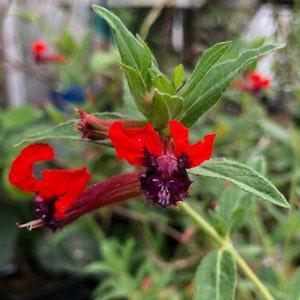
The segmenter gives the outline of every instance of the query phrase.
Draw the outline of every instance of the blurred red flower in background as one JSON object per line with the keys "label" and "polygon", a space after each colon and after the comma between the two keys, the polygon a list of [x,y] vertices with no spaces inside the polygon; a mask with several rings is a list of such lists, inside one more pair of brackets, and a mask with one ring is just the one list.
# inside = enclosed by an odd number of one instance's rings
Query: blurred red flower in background
{"label": "blurred red flower in background", "polygon": [[243,80],[236,80],[233,82],[233,86],[235,86],[251,94],[255,95],[259,94],[262,90],[269,88],[271,84],[271,78],[262,76],[257,72],[251,72],[247,74],[247,80],[241,81]]}
{"label": "blurred red flower in background", "polygon": [[48,45],[44,42],[39,40],[35,40],[37,41],[32,42],[31,47],[32,55],[33,53],[36,63],[52,63],[63,64],[67,63],[69,59],[67,56],[60,54],[45,54],[48,50]]}

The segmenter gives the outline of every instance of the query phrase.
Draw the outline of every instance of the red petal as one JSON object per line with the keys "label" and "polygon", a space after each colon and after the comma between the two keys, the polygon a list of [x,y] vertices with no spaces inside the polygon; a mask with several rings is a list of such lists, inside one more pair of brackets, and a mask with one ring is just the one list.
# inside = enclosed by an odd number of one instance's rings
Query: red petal
{"label": "red petal", "polygon": [[188,136],[189,136],[189,132],[188,128],[184,127],[179,121],[173,120],[174,121],[170,121],[169,124],[171,135],[176,147],[175,148],[175,154],[176,156],[180,156],[183,152],[185,152],[186,147],[189,147]]}
{"label": "red petal", "polygon": [[271,79],[267,77],[262,77],[259,73],[253,72],[252,72],[248,74],[248,78],[254,85],[259,87],[262,88],[268,88],[271,82]]}
{"label": "red petal", "polygon": [[65,212],[68,208],[82,193],[91,177],[86,168],[74,170],[45,170],[42,175],[42,180],[39,185],[39,196],[46,202],[51,202],[55,201],[55,208],[54,217],[63,219]]}
{"label": "red petal", "polygon": [[173,120],[169,122],[170,129],[172,138],[175,144],[174,153],[176,157],[180,157],[183,153],[187,153],[187,163],[186,168],[191,168],[195,167],[199,165],[204,161],[210,159],[212,153],[215,134],[207,135],[204,138],[204,142],[200,141],[195,144],[191,146],[189,145],[188,138],[189,133],[187,128],[186,128],[178,121]]}
{"label": "red petal", "polygon": [[253,84],[258,85],[260,84],[261,78],[260,74],[259,74],[255,72],[252,72],[247,75],[248,78]]}
{"label": "red petal", "polygon": [[131,164],[137,166],[145,166],[145,147],[151,155],[156,156],[160,154],[162,150],[162,145],[160,141],[158,133],[154,129],[150,123],[141,128],[129,129],[124,130],[124,124],[121,122],[114,122],[109,131],[109,137],[114,146],[115,147],[118,159],[125,159]]}
{"label": "red petal", "polygon": [[48,47],[47,48],[47,44],[41,41],[37,40],[38,41],[35,41],[31,44],[31,48],[32,52],[36,55],[40,55],[46,52]]}
{"label": "red petal", "polygon": [[186,168],[191,168],[195,167],[199,165],[206,160],[209,160],[211,157],[213,149],[215,134],[212,134],[204,136],[204,142],[200,141],[193,145],[189,147],[187,151],[186,150],[187,156],[187,164]]}
{"label": "red petal", "polygon": [[264,78],[263,80],[262,78],[261,84],[260,82],[261,87],[265,89],[269,87],[271,83],[271,79],[269,78]]}
{"label": "red petal", "polygon": [[53,159],[54,155],[54,151],[49,145],[45,144],[34,144],[28,146],[22,150],[18,157],[13,161],[10,171],[9,175],[9,179],[10,183],[14,185],[20,189],[26,192],[36,192],[39,190],[38,186],[39,182],[33,175],[33,167],[34,163],[41,161],[49,160]]}

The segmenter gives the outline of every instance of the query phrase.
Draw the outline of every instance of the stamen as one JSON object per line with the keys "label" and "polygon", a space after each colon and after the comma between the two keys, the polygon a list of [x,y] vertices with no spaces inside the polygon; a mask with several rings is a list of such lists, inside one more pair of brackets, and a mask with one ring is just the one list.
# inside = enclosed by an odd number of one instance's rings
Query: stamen
{"label": "stamen", "polygon": [[164,208],[170,205],[170,199],[171,195],[167,186],[163,184],[161,184],[160,192],[159,190],[157,194],[159,200],[158,203]]}
{"label": "stamen", "polygon": [[35,228],[41,227],[45,224],[44,223],[42,219],[36,219],[38,220],[34,220],[23,224],[20,224],[16,223],[16,225],[20,228],[26,228],[30,231]]}

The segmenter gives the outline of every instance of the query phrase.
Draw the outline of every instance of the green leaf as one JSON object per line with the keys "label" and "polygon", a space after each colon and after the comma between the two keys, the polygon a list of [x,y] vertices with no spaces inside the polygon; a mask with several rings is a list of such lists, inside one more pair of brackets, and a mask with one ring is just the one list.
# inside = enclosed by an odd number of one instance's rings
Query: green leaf
{"label": "green leaf", "polygon": [[83,269],[88,273],[101,274],[108,274],[113,273],[114,269],[109,265],[105,262],[100,261],[96,261],[96,262],[91,263]]}
{"label": "green leaf", "polygon": [[197,86],[201,80],[206,74],[224,55],[231,46],[232,42],[228,41],[230,42],[223,42],[216,44],[215,45],[204,52],[192,73],[191,77],[189,79],[182,89],[181,88],[180,95],[184,97],[185,97],[192,92]]}
{"label": "green leaf", "polygon": [[247,166],[251,167],[252,168],[262,175],[265,176],[266,174],[266,170],[267,168],[266,163],[267,165],[265,157],[261,155],[259,155],[254,157],[253,157],[246,162]]}
{"label": "green leaf", "polygon": [[78,48],[77,49],[77,44],[71,32],[67,29],[60,34],[59,39],[56,44],[57,49],[61,52],[67,54],[71,56],[75,54]]}
{"label": "green leaf", "polygon": [[156,90],[153,98],[153,102],[152,106],[153,112],[151,120],[155,128],[164,128],[168,124],[169,120],[176,119],[177,116],[182,112],[183,106],[183,100],[182,98],[178,96],[174,96],[164,93],[160,93],[160,92]]}
{"label": "green leaf", "polygon": [[193,300],[205,300],[209,299],[220,300],[235,300],[236,271],[235,264],[232,255],[227,251],[220,249],[221,250],[216,250],[207,255],[201,262],[197,269],[194,282],[195,284],[195,294]]}
{"label": "green leaf", "polygon": [[173,84],[176,90],[177,90],[182,86],[184,79],[184,68],[182,64],[180,64],[174,69],[173,74]]}
{"label": "green leaf", "polygon": [[0,117],[0,121],[4,131],[15,130],[23,128],[25,126],[30,124],[42,117],[42,111],[38,110],[35,108],[31,106],[21,106],[23,107],[14,108],[9,110],[3,111],[3,112]]}
{"label": "green leaf", "polygon": [[93,34],[92,30],[88,30],[80,41],[77,46],[76,52],[73,58],[74,59],[76,60],[77,59],[80,64],[85,63],[87,55],[91,54],[90,53],[90,42],[92,38],[92,34]]}
{"label": "green leaf", "polygon": [[[108,140],[98,141],[90,141],[92,140],[82,138],[82,133],[76,129],[76,125],[78,121],[78,119],[74,120],[71,120],[57,125],[52,128],[39,132],[29,135],[26,137],[19,143],[16,146],[26,143],[31,143],[43,140],[50,139],[61,139],[75,141],[84,141],[103,145],[110,146],[110,142]],[[100,113],[95,113],[94,116],[101,118],[116,118],[114,119],[120,118],[120,114]]]}
{"label": "green leaf", "polygon": [[290,300],[299,300],[300,298],[300,284],[299,286],[300,278],[300,267],[297,268],[297,269],[288,281],[287,284],[287,288],[286,286],[289,296],[290,294]]}
{"label": "green leaf", "polygon": [[[229,85],[232,80],[236,77],[243,67],[252,61],[260,57],[283,47],[282,45],[266,45],[259,48],[246,51],[240,56],[238,58],[219,63],[209,61],[204,64],[205,69],[203,70],[197,66],[191,77],[191,78],[179,93],[184,99],[184,112],[180,118],[180,120],[185,126],[190,127],[197,121],[200,116],[210,108],[218,101]],[[215,55],[214,51],[210,52],[210,56]],[[199,63],[200,67],[202,65],[201,60]],[[213,66],[212,63],[216,63]]]}
{"label": "green leaf", "polygon": [[251,195],[242,191],[235,186],[230,186],[229,188],[225,189],[220,198],[219,203],[212,215],[213,220],[219,232],[224,235],[227,234],[231,235],[239,229],[243,222],[251,204]]}
{"label": "green leaf", "polygon": [[175,93],[175,91],[172,85],[168,80],[163,74],[160,74],[153,78],[153,83],[156,88],[161,92],[164,93],[168,93],[172,95],[176,94]]}
{"label": "green leaf", "polygon": [[76,129],[76,121],[72,120],[71,121],[65,122],[46,130],[29,135],[26,137],[19,143],[15,146],[18,146],[25,143],[31,143],[47,139],[58,139],[77,140],[82,140],[81,135],[82,137],[82,133],[77,130]]}
{"label": "green leaf", "polygon": [[189,171],[191,174],[218,179],[222,179],[231,182],[239,187],[243,190],[252,194],[257,197],[282,207],[288,208],[290,207],[287,201],[281,193],[277,189],[274,185],[263,176],[253,169],[243,164],[230,160],[223,158],[217,158],[205,162],[200,166]]}
{"label": "green leaf", "polygon": [[94,5],[93,6],[94,11],[107,22],[111,29],[123,63],[128,66],[135,69],[139,74],[143,80],[145,89],[146,89],[146,82],[145,77],[151,64],[151,58],[147,49],[145,49],[145,45],[140,43],[124,25],[118,17],[108,10],[102,7]]}
{"label": "green leaf", "polygon": [[151,96],[148,102],[147,99],[147,93],[142,81],[137,71],[133,68],[122,63],[119,63],[125,72],[128,83],[131,93],[133,96],[135,100],[136,105],[139,110],[139,111],[143,113],[145,117],[150,118],[152,109],[151,106],[152,101],[152,97]]}
{"label": "green leaf", "polygon": [[115,41],[120,54],[122,63],[120,63],[125,72],[128,83],[132,94],[136,102],[138,109],[143,113],[145,117],[149,119],[152,112],[151,108],[153,87],[153,81],[151,79],[161,74],[159,70],[155,59],[145,42],[138,36],[134,37],[131,32],[127,29],[119,18],[107,9],[94,5],[93,7],[94,11],[108,23],[112,30]]}
{"label": "green leaf", "polygon": [[145,53],[148,57],[150,62],[150,67],[148,68],[143,68],[142,71],[142,76],[146,79],[144,80],[149,79],[146,81],[147,85],[147,89],[152,88],[152,83],[148,75],[149,74],[149,70],[151,70],[151,72],[154,77],[162,72],[159,71],[159,69],[158,64],[155,58],[150,49],[147,45],[142,39],[139,35],[136,35],[137,41],[144,47]]}
{"label": "green leaf", "polygon": [[[239,229],[243,222],[247,214],[252,203],[253,198],[252,194],[247,193],[240,189],[235,185],[231,185],[223,191],[219,200],[219,203],[216,208],[212,215],[213,220],[218,230],[222,234],[227,234],[231,235]],[[265,174],[265,160],[262,156],[258,156],[250,159],[246,165],[251,167],[261,174]]]}
{"label": "green leaf", "polygon": [[[51,241],[53,237],[52,233],[45,234],[40,238],[38,240],[35,247],[36,253],[35,253],[37,260],[44,269],[54,273],[67,273],[72,274],[82,272],[83,269],[89,261],[95,261],[98,257],[98,243],[90,236],[86,230],[85,231],[81,225],[76,231],[71,234],[66,236],[58,243],[55,246],[51,247]],[[74,253],[74,249],[78,249],[82,254],[79,256]],[[65,229],[69,231],[69,228]]]}
{"label": "green leaf", "polygon": [[123,97],[123,103],[124,103],[123,107],[123,111],[126,116],[128,116],[128,118],[143,119],[144,117],[141,112],[138,108],[134,99],[131,92],[130,87],[127,80],[123,79],[123,93],[122,91]]}
{"label": "green leaf", "polygon": [[16,241],[18,233],[17,226],[15,226],[16,222],[18,221],[16,212],[15,208],[11,205],[6,204],[1,202],[0,207],[0,241],[1,245],[0,252],[0,268],[7,266],[11,261],[13,259],[13,255]]}
{"label": "green leaf", "polygon": [[284,144],[289,146],[291,141],[291,134],[289,130],[287,130],[281,126],[279,124],[269,120],[265,119],[259,119],[261,120],[256,120],[258,125],[263,129],[265,133],[266,133],[270,136],[276,139]]}
{"label": "green leaf", "polygon": [[292,128],[291,137],[291,147],[295,155],[295,156],[299,157],[300,155],[299,151],[300,143],[300,131],[297,127],[293,127],[295,128]]}
{"label": "green leaf", "polygon": [[116,49],[115,51],[105,52],[98,52],[93,55],[89,63],[89,67],[91,71],[99,74],[101,72],[107,72],[107,71],[112,65],[116,63],[117,59],[119,59],[119,54]]}

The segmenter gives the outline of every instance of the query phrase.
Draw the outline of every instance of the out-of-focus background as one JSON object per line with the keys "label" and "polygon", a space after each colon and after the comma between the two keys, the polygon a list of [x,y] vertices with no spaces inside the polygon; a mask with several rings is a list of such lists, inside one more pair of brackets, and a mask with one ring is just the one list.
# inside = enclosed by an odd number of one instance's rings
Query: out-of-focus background
{"label": "out-of-focus background", "polygon": [[[204,51],[218,42],[232,40],[234,44],[228,55],[235,57],[244,50],[268,43],[286,43],[285,48],[248,66],[231,85],[222,99],[195,127],[193,139],[197,139],[197,132],[217,132],[217,138],[214,156],[224,156],[243,162],[254,155],[262,155],[267,163],[268,177],[287,196],[293,184],[297,200],[300,195],[297,168],[299,143],[298,132],[300,117],[300,39],[300,1],[210,0],[113,0],[109,1],[65,0],[0,0],[0,259],[0,300],[73,299],[191,299],[193,289],[192,278],[198,262],[210,246],[207,240],[194,228],[192,223],[172,209],[165,211],[148,205],[143,199],[109,207],[89,215],[53,235],[51,231],[43,228],[30,232],[18,229],[15,224],[33,220],[33,195],[23,193],[8,183],[7,176],[12,159],[18,154],[23,145],[15,147],[27,135],[47,129],[72,118],[77,118],[73,107],[81,108],[90,113],[103,111],[122,112],[124,98],[130,97],[123,80],[123,74],[117,63],[119,56],[115,48],[111,32],[106,23],[92,11],[91,5],[96,4],[112,10],[134,34],[139,34],[146,42],[156,57],[161,70],[168,75],[179,62],[185,66],[185,77],[189,75]],[[77,168],[86,164],[95,182],[130,169],[127,163],[116,161],[113,149],[108,150],[93,144],[54,140],[49,142],[55,147],[57,159],[39,167],[38,171],[44,168]],[[283,235],[289,227],[295,247],[288,252],[291,272],[299,266],[299,218],[293,219],[292,224],[279,223],[281,215],[274,209],[262,207],[261,216],[276,250],[281,256]],[[276,283],[263,258],[263,248],[252,222],[246,220],[238,236],[244,254],[263,275],[269,284]],[[201,184],[193,184],[192,195],[202,208],[212,214],[225,184],[202,179]],[[245,88],[245,84],[251,84],[247,76],[252,71],[271,81],[270,85],[256,92]],[[251,288],[241,279],[236,299],[251,299]]]}

